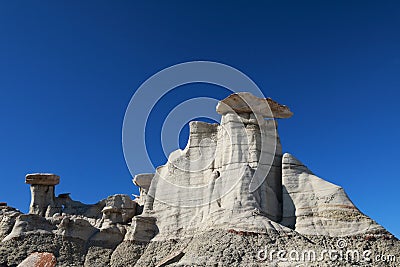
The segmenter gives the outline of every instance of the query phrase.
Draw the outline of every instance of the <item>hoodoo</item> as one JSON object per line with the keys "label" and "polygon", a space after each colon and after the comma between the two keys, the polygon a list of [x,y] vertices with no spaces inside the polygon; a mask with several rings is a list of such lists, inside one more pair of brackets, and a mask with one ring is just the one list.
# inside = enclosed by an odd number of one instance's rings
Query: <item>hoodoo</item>
{"label": "hoodoo", "polygon": [[59,184],[60,177],[54,174],[37,173],[26,175],[25,183],[30,184],[31,194],[30,214],[36,214],[42,216],[52,216],[55,212],[55,194],[54,196],[55,189],[55,185]]}
{"label": "hoodoo", "polygon": [[[133,183],[140,188],[140,195],[133,199],[127,195],[114,195],[90,205],[72,200],[69,193],[55,195],[55,188],[61,178],[53,174],[27,174],[25,182],[31,186],[31,202],[29,214],[25,214],[0,202],[0,266],[14,266],[44,259],[53,265],[62,266],[238,266],[299,266],[299,258],[273,258],[273,251],[295,252],[301,255],[302,251],[313,252],[315,257],[309,259],[311,265],[322,266],[346,266],[350,263],[365,266],[378,266],[374,256],[386,256],[392,262],[385,262],[385,266],[399,266],[400,256],[400,245],[398,240],[381,226],[358,210],[341,187],[319,178],[291,154],[282,152],[282,147],[277,130],[277,120],[290,118],[293,114],[288,107],[268,98],[259,98],[249,93],[236,93],[217,103],[216,112],[222,116],[220,125],[194,121],[190,123],[189,139],[185,149],[172,152],[166,164],[157,168],[154,174],[138,174],[133,179]],[[348,256],[344,249],[350,250],[354,258],[332,259],[327,252],[336,251]]]}
{"label": "hoodoo", "polygon": [[[270,99],[259,98],[247,93],[239,93],[230,96],[218,103],[216,110],[222,116],[220,125],[201,122],[191,122],[189,139],[186,149],[172,152],[167,164],[158,168],[151,183],[148,196],[146,200],[144,212],[145,216],[152,216],[156,219],[159,232],[157,238],[164,236],[174,236],[178,238],[202,229],[217,227],[222,229],[235,228],[238,221],[244,230],[251,230],[266,231],[265,224],[259,220],[281,222],[283,209],[282,190],[282,150],[277,130],[277,124],[274,118],[288,118],[293,114],[289,108]],[[254,220],[254,213],[261,217]]]}

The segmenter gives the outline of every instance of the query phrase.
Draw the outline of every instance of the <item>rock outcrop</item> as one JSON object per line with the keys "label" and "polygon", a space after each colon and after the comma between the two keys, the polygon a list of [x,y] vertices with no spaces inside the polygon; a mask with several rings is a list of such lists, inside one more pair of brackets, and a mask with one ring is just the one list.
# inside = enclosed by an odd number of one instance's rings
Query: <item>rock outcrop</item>
{"label": "rock outcrop", "polygon": [[284,194],[283,202],[284,210],[283,219],[280,224],[289,227],[299,233],[306,235],[329,236],[345,236],[361,234],[368,234],[381,233],[386,231],[382,227],[359,211],[350,200],[344,190],[340,187],[324,180],[316,176],[305,166],[301,162],[288,153],[283,156],[282,170]]}
{"label": "rock outcrop", "polygon": [[[186,148],[172,153],[167,164],[158,168],[152,180],[144,208],[143,215],[148,217],[153,216],[157,222],[158,234],[156,238],[174,237],[178,238],[202,230],[217,228],[227,229],[241,225],[245,230],[265,231],[270,225],[262,222],[271,220],[272,226],[281,227],[273,222],[279,222],[282,218],[282,178],[281,171],[282,151],[274,120],[264,120],[262,110],[255,111],[261,113],[254,113],[247,109],[241,108],[239,113],[225,111],[221,120],[221,125],[198,122],[191,122],[189,140]],[[262,219],[249,220],[255,214]],[[251,184],[256,184],[253,189]]]}
{"label": "rock outcrop", "polygon": [[3,240],[12,230],[15,223],[17,219],[22,213],[16,209],[8,206],[0,206],[0,240]]}
{"label": "rock outcrop", "polygon": [[[358,266],[378,266],[377,256],[387,255],[384,266],[398,266],[400,261],[400,245],[399,240],[357,209],[342,188],[318,177],[291,154],[283,154],[277,127],[277,118],[290,118],[293,114],[289,108],[269,98],[258,98],[248,93],[238,93],[219,102],[217,112],[222,115],[221,124],[212,124],[201,122],[191,122],[188,144],[184,150],[177,150],[170,155],[166,164],[157,168],[154,174],[137,174],[132,181],[140,190],[140,195],[133,200],[128,195],[113,195],[90,206],[71,199],[68,193],[55,195],[55,187],[61,179],[55,174],[31,174],[26,176],[26,183],[30,184],[32,197],[29,214],[24,214],[4,203],[0,207],[0,266],[27,266],[26,262],[40,262],[44,259],[52,265],[57,259],[57,266],[300,266],[347,266],[354,263]],[[312,252],[322,257],[306,260],[289,256],[291,252]],[[364,258],[348,259],[347,251],[362,253]],[[331,250],[342,253],[341,258],[332,259]],[[278,251],[287,251],[287,256],[277,255]]]}
{"label": "rock outcrop", "polygon": [[25,179],[26,183],[31,185],[30,187],[31,191],[31,195],[30,214],[36,214],[42,216],[52,216],[55,212],[56,207],[55,200],[54,189],[55,185],[59,184],[60,177],[53,174],[36,173],[34,174],[28,174]]}

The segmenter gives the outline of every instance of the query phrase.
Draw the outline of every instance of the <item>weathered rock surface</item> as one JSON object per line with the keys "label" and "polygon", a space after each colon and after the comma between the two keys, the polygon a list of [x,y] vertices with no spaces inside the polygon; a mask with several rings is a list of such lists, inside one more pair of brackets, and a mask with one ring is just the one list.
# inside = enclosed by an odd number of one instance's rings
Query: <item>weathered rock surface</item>
{"label": "weathered rock surface", "polygon": [[35,173],[33,174],[27,174],[25,178],[25,183],[33,185],[54,185],[52,186],[59,184],[60,178],[58,175],[46,173]]}
{"label": "weathered rock surface", "polygon": [[55,209],[56,209],[54,193],[54,186],[58,184],[60,177],[56,175],[52,174],[43,173],[27,174],[24,182],[31,185],[31,196],[30,213],[35,214],[42,216],[52,216],[56,212]]}
{"label": "weathered rock surface", "polygon": [[[221,126],[199,122],[191,122],[190,127],[190,135],[188,145],[185,150],[174,152],[166,165],[158,168],[150,187],[149,194],[144,207],[143,216],[155,216],[159,232],[156,238],[173,237],[181,237],[185,235],[191,235],[200,229],[204,230],[218,228],[228,229],[232,227],[236,227],[263,232],[272,227],[283,228],[278,224],[270,221],[280,221],[282,216],[281,147],[278,136],[270,133],[276,128],[274,121],[263,121],[263,125],[243,124],[240,117],[229,114],[222,117]],[[273,138],[276,145],[276,154],[268,154],[269,159],[260,163],[260,155],[264,153],[260,139],[267,138]],[[254,192],[250,192],[250,186],[253,181],[257,169],[268,168],[267,177]],[[199,158],[191,162],[190,157]],[[266,131],[261,131],[259,127],[264,127]],[[207,144],[201,140],[210,140]]]}
{"label": "weathered rock surface", "polygon": [[[239,93],[231,96],[219,103],[216,111],[222,115],[221,124],[210,124],[202,122],[191,122],[189,140],[185,149],[173,152],[164,166],[158,167],[155,174],[140,174],[134,177],[133,182],[140,187],[140,194],[134,201],[128,195],[114,195],[91,205],[72,200],[68,194],[54,195],[55,187],[59,182],[59,177],[51,174],[34,174],[26,176],[26,183],[30,184],[32,197],[29,214],[24,214],[6,205],[0,205],[0,266],[34,266],[31,259],[53,263],[53,257],[42,255],[55,255],[58,266],[288,266],[400,266],[400,242],[380,225],[360,212],[350,200],[342,188],[318,177],[291,154],[283,154],[275,120],[266,118],[287,118],[293,115],[289,108],[270,99],[259,99],[247,93]],[[316,258],[305,260],[300,257],[304,251],[308,253],[313,252]],[[341,258],[332,256],[332,252],[344,254]],[[381,255],[386,256],[385,261],[376,259]]]}
{"label": "weathered rock surface", "polygon": [[326,181],[316,176],[305,166],[298,160],[289,154],[284,154],[283,158],[282,171],[284,194],[283,202],[284,210],[283,219],[280,224],[290,227],[300,234],[310,235],[331,236],[346,236],[359,234],[380,233],[385,231],[382,227],[359,211],[350,200],[342,188]]}
{"label": "weathered rock surface", "polygon": [[136,202],[141,206],[143,206],[145,202],[151,183],[154,176],[154,174],[139,174],[134,177],[133,182],[137,187],[138,185],[140,192],[140,196],[137,196],[136,198]]}
{"label": "weathered rock surface", "polygon": [[0,240],[4,239],[7,235],[11,233],[13,227],[19,215],[21,215],[21,212],[11,207],[5,206],[0,206]]}
{"label": "weathered rock surface", "polygon": [[265,118],[290,118],[293,114],[287,106],[282,105],[275,101],[270,98],[259,98],[249,93],[245,92],[240,93],[232,94],[225,99],[219,102],[216,109],[218,114],[224,115],[227,113],[253,113],[258,114]]}
{"label": "weathered rock surface", "polygon": [[[210,230],[204,232],[200,232],[191,237],[181,240],[154,241],[148,245],[135,266],[155,266],[180,253],[181,257],[167,266],[289,266],[397,266],[398,262],[377,262],[374,258],[379,255],[399,255],[400,251],[397,240],[390,236],[381,236],[374,239],[370,239],[364,235],[358,235],[341,238],[314,236],[303,236],[294,231],[289,233],[281,234],[273,231],[262,234],[219,230]],[[337,246],[339,242],[346,243],[348,247],[341,249]],[[363,251],[371,251],[368,257],[363,257]],[[342,259],[338,258],[339,252],[344,255]],[[278,251],[287,253],[278,255]],[[315,251],[315,258],[311,253]],[[330,256],[328,252],[333,252]]]}

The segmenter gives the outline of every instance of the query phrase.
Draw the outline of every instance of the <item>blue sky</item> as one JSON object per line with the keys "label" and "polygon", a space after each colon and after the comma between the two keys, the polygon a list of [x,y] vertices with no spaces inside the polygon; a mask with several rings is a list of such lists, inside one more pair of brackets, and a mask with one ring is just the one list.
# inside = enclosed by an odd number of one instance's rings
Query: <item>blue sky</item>
{"label": "blue sky", "polygon": [[[90,204],[115,193],[137,194],[124,160],[121,142],[122,123],[127,106],[136,89],[153,74],[174,64],[195,60],[209,60],[231,65],[248,75],[267,95],[291,107],[295,114],[292,118],[280,121],[279,130],[284,151],[292,153],[307,165],[318,175],[336,184],[343,186],[354,203],[364,212],[396,235],[400,237],[398,194],[400,183],[398,165],[399,136],[398,101],[400,94],[400,5],[397,1],[271,1],[246,3],[228,1],[193,3],[185,1],[165,1],[145,3],[136,1],[0,1],[0,124],[0,162],[1,174],[0,199],[24,211],[28,209],[30,197],[29,186],[24,184],[24,174],[34,172],[53,172],[61,176],[61,183],[57,188],[58,193],[71,192],[73,198]],[[158,121],[176,104],[191,96],[205,96],[224,97],[227,93],[213,86],[192,85],[163,99],[155,113],[153,134],[145,138],[155,141],[149,144],[150,157],[158,165],[166,161],[159,148]],[[147,171],[139,168],[145,155],[137,155],[138,172]],[[181,144],[185,138],[184,129],[181,135]],[[176,143],[176,136],[171,136],[171,142]]]}

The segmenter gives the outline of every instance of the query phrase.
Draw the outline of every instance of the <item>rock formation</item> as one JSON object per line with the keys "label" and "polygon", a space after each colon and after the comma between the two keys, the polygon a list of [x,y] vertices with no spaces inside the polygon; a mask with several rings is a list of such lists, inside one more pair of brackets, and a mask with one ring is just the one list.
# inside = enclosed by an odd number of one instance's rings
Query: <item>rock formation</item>
{"label": "rock formation", "polygon": [[[359,266],[376,266],[380,264],[374,255],[394,255],[394,261],[386,261],[384,266],[398,266],[400,261],[400,242],[381,226],[358,210],[350,200],[342,188],[318,177],[292,155],[283,152],[277,129],[277,119],[290,118],[293,114],[288,108],[271,99],[258,98],[248,93],[238,93],[220,101],[216,110],[222,116],[220,125],[201,122],[191,122],[189,139],[186,148],[171,153],[166,164],[157,168],[154,174],[137,174],[132,182],[140,188],[140,195],[133,200],[128,195],[115,195],[91,205],[72,200],[68,193],[55,196],[55,187],[61,179],[55,174],[31,174],[26,176],[26,183],[30,184],[32,197],[29,214],[24,214],[4,204],[0,206],[0,266],[15,266],[24,263],[27,257],[38,259],[41,252],[53,253],[57,260],[57,266],[297,266],[346,266],[353,263]],[[342,258],[332,259],[331,255],[323,252],[347,248],[373,252],[372,256],[355,259]],[[324,256],[320,259],[304,260],[273,255],[273,251],[288,250],[311,251]]]}
{"label": "rock formation", "polygon": [[59,184],[60,177],[56,175],[52,174],[41,174],[37,173],[35,174],[28,174],[26,177],[25,182],[30,185],[31,192],[31,196],[30,213],[35,214],[42,216],[52,216],[55,212],[56,207],[55,200],[54,189],[55,185]]}
{"label": "rock formation", "polygon": [[[179,238],[197,231],[215,228],[229,229],[239,226],[247,230],[266,231],[265,221],[267,217],[274,222],[279,222],[282,218],[282,176],[281,172],[282,152],[279,138],[276,132],[276,121],[263,119],[268,115],[265,109],[269,106],[266,99],[258,99],[245,92],[242,103],[238,103],[242,95],[233,95],[220,102],[216,111],[222,114],[221,125],[198,122],[190,122],[190,134],[187,146],[183,151],[176,151],[171,154],[167,164],[158,168],[152,180],[142,216],[152,216],[156,218],[158,231],[157,239],[172,236]],[[289,117],[291,113],[286,107],[279,105],[278,109],[272,109],[274,115]],[[248,220],[254,213],[258,214],[263,219]],[[253,112],[246,102],[256,107]],[[259,185],[251,190],[251,183]],[[261,176],[258,180],[256,175]]]}
{"label": "rock formation", "polygon": [[385,232],[382,227],[359,211],[350,200],[342,188],[326,181],[316,176],[298,160],[288,153],[283,156],[282,167],[283,186],[284,192],[283,204],[284,208],[283,219],[280,223],[292,229],[301,234],[307,235],[330,236],[344,236],[360,234]]}

